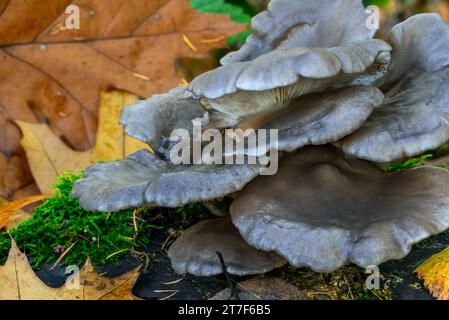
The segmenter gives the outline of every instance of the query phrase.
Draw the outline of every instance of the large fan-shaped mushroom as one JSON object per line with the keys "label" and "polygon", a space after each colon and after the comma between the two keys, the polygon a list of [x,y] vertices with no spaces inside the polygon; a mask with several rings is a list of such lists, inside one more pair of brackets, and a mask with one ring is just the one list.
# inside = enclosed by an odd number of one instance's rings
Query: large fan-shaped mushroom
{"label": "large fan-shaped mushroom", "polygon": [[108,212],[149,204],[168,207],[178,207],[189,203],[216,199],[240,190],[264,169],[258,165],[175,165],[168,161],[161,160],[155,155],[145,150],[142,150],[120,161],[96,164],[86,170],[83,179],[76,181],[72,192],[73,196],[80,199],[80,205],[87,209]]}
{"label": "large fan-shaped mushroom", "polygon": [[274,176],[261,176],[248,185],[238,196],[231,206],[232,220],[246,241],[258,249],[277,252],[295,266],[307,266],[319,272],[330,272],[350,262],[363,266],[376,265],[391,259],[400,259],[410,251],[412,245],[429,236],[446,230],[449,226],[449,170],[433,167],[423,167],[397,173],[387,173],[375,166],[362,160],[345,158],[337,148],[327,147],[307,147],[283,159],[278,173]]}
{"label": "large fan-shaped mushroom", "polygon": [[[186,88],[181,87],[126,109],[121,119],[128,133],[151,145],[158,154],[141,151],[121,161],[97,164],[86,171],[85,178],[76,182],[73,193],[83,207],[93,210],[112,211],[147,204],[174,207],[197,201],[208,201],[232,194],[231,215],[235,230],[227,216],[201,223],[186,231],[171,248],[169,254],[175,269],[181,273],[188,272],[200,275],[210,275],[222,272],[215,250],[223,254],[231,273],[243,275],[267,271],[283,263],[278,254],[295,266],[308,266],[314,270],[328,272],[350,262],[365,266],[404,257],[416,242],[449,228],[449,170],[427,166],[397,173],[387,173],[366,160],[385,162],[416,154],[437,147],[449,139],[449,27],[440,16],[433,14],[417,15],[394,27],[388,40],[391,44],[371,38],[374,32],[365,28],[366,17],[361,0],[273,0],[267,10],[252,20],[254,32],[240,50],[222,59],[223,66],[199,76]],[[277,129],[279,141],[272,141],[277,148],[246,149],[246,155],[266,155],[267,150],[293,152],[280,159],[280,170],[273,176],[259,176],[264,168],[256,164],[175,165],[167,155],[171,148],[169,137],[174,129],[192,130],[192,120],[199,118],[222,139],[221,129],[232,127]],[[218,215],[225,213],[213,203],[209,203]],[[338,146],[311,146],[331,143]]]}
{"label": "large fan-shaped mushroom", "polygon": [[194,98],[200,99],[205,108],[209,111],[210,126],[221,128],[232,127],[250,118],[266,112],[273,112],[286,107],[293,98],[306,94],[323,91],[340,82],[356,77],[365,72],[375,72],[377,68],[376,64],[389,63],[389,52],[391,48],[388,44],[380,40],[365,40],[331,48],[294,48],[269,52],[251,61],[228,64],[203,74],[192,81],[188,88]]}
{"label": "large fan-shaped mushroom", "polygon": [[[245,148],[244,153],[253,156],[260,156],[266,154],[270,149],[275,148],[280,151],[286,151],[290,152],[307,145],[322,145],[336,141],[359,129],[372,113],[383,101],[383,93],[375,87],[355,86],[341,89],[306,95],[293,100],[290,105],[280,112],[270,117],[261,127],[267,130],[277,130],[277,140],[261,143],[251,148]],[[226,151],[226,155],[231,155],[238,152],[231,146]],[[252,135],[258,135],[255,130]]]}

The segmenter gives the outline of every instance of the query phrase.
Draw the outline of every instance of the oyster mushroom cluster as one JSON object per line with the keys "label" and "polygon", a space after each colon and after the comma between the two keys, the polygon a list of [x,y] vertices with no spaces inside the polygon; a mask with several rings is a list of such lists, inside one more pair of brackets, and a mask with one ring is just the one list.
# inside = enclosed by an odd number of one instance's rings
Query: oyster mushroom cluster
{"label": "oyster mushroom cluster", "polygon": [[[122,121],[128,134],[150,145],[154,153],[142,150],[120,161],[96,164],[87,170],[84,178],[75,184],[73,194],[85,209],[111,212],[147,204],[156,206],[177,207],[193,202],[205,202],[220,217],[200,223],[187,230],[174,242],[168,253],[174,268],[178,273],[190,273],[200,276],[211,276],[222,272],[218,251],[223,255],[229,273],[240,275],[263,273],[288,263],[297,267],[307,266],[316,271],[331,272],[350,262],[365,267],[404,257],[415,243],[449,228],[449,170],[427,166],[394,173],[386,173],[378,164],[400,160],[436,148],[449,140],[449,26],[438,14],[416,15],[393,27],[385,41],[374,38],[375,31],[367,27],[367,15],[361,0],[272,0],[267,9],[252,20],[253,33],[239,51],[228,54],[221,61],[222,66],[197,77],[186,87],[179,87],[128,108],[123,112]],[[169,135],[176,129],[192,130],[192,120],[200,118],[208,128],[259,128],[279,130],[276,151],[283,152],[276,175],[261,175],[265,166],[257,164],[214,164],[174,165],[168,153],[173,146]],[[232,201],[228,209],[215,200],[231,195]],[[256,149],[259,155],[275,149]],[[247,155],[255,152],[246,148]]]}

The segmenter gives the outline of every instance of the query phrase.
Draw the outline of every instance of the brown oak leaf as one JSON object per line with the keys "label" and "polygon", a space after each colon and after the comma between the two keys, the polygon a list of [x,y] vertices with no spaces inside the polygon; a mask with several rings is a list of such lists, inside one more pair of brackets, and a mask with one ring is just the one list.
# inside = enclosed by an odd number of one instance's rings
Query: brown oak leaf
{"label": "brown oak leaf", "polygon": [[[100,92],[118,89],[144,97],[161,92],[184,81],[175,68],[179,58],[206,58],[211,50],[224,47],[226,37],[244,30],[247,26],[235,24],[225,15],[199,13],[192,8],[187,0],[0,0],[0,195],[11,198],[17,190],[35,189],[20,143],[21,133],[14,121],[19,120],[29,123],[45,123],[73,149],[83,151],[94,146],[96,129],[98,124],[98,108]],[[71,30],[65,27],[68,16],[66,9],[71,4],[80,8],[80,30]],[[15,173],[14,179],[5,175]]]}

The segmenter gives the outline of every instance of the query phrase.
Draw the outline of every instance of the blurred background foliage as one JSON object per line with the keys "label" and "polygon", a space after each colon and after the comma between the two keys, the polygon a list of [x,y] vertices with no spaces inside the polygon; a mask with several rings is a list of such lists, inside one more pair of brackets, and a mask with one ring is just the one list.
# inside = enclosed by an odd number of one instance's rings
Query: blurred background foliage
{"label": "blurred background foliage", "polygon": [[[176,64],[177,72],[182,75],[188,81],[208,70],[218,67],[220,58],[230,51],[238,49],[245,41],[252,31],[249,27],[252,17],[267,8],[269,0],[189,0],[192,7],[198,11],[206,13],[215,13],[227,15],[235,22],[248,25],[248,29],[241,33],[228,37],[227,41],[229,48],[227,49],[214,50],[208,59],[196,59],[182,58],[178,59]],[[389,31],[394,25],[415,14],[429,12],[435,12],[441,14],[449,23],[449,0],[362,0],[366,7],[373,5],[378,6],[381,11],[381,28],[376,35],[377,38],[385,39]]]}

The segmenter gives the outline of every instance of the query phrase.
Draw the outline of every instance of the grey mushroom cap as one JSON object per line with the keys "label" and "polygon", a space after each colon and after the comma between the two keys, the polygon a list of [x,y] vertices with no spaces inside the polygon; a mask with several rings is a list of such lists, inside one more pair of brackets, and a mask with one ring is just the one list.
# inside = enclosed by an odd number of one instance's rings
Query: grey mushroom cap
{"label": "grey mushroom cap", "polygon": [[[245,148],[245,154],[253,156],[260,156],[265,154],[271,149],[290,152],[307,145],[321,145],[334,142],[359,129],[372,113],[383,101],[383,93],[375,87],[359,86],[345,88],[302,96],[292,101],[289,106],[273,116],[261,127],[267,130],[277,129],[277,139],[274,146],[271,142],[259,144],[253,149]],[[226,156],[235,153],[234,147],[233,149],[226,153]],[[255,130],[254,135],[258,135]]]}
{"label": "grey mushroom cap", "polygon": [[305,94],[323,91],[340,82],[358,77],[365,72],[370,73],[377,68],[377,63],[385,63],[388,59],[391,46],[381,40],[362,40],[337,47],[327,48],[296,48],[272,51],[251,61],[226,65],[205,73],[194,79],[187,88],[193,97],[201,100],[202,104],[209,112],[211,126],[220,128],[231,127],[255,115],[272,110],[284,108],[294,98]]}
{"label": "grey mushroom cap", "polygon": [[361,0],[337,0],[333,1],[325,0],[298,0],[294,1],[288,0],[272,0],[269,4],[268,9],[254,17],[251,24],[254,31],[240,50],[230,53],[220,61],[224,65],[254,59],[268,52],[278,49],[287,49],[299,47],[333,47],[355,41],[370,39],[375,34],[375,29],[369,30],[366,25],[368,16]]}
{"label": "grey mushroom cap", "polygon": [[306,147],[282,160],[278,173],[274,176],[261,176],[248,185],[237,197],[231,206],[231,215],[234,224],[248,243],[261,250],[275,251],[297,267],[306,266],[320,272],[331,272],[351,262],[363,267],[380,264],[391,259],[401,259],[409,253],[413,244],[449,228],[449,171],[441,168],[427,166],[396,173],[387,173],[370,163],[359,159],[345,158],[340,150],[329,146],[321,147]]}
{"label": "grey mushroom cap", "polygon": [[201,222],[188,229],[173,243],[168,252],[168,255],[171,261],[173,269],[179,274],[189,273],[198,276],[214,276],[222,273],[222,267],[217,252],[222,254],[228,273],[236,275],[243,276],[264,273],[285,265],[286,261],[274,253],[270,253],[258,250],[246,243],[232,224],[229,217],[224,217]]}
{"label": "grey mushroom cap", "polygon": [[125,130],[127,134],[140,140],[148,144],[155,150],[162,154],[166,153],[165,149],[169,149],[165,144],[170,144],[170,136],[175,129],[185,129],[190,133],[192,130],[192,120],[202,118],[205,112],[200,103],[192,98],[184,98],[185,87],[178,87],[164,94],[155,95],[148,99],[137,104],[124,109],[121,118],[121,124],[125,125]]}
{"label": "grey mushroom cap", "polygon": [[148,151],[142,150],[120,161],[104,163],[97,163],[85,171],[84,178],[75,182],[72,192],[72,197],[79,198],[81,207],[90,210],[106,212],[113,212],[146,204],[168,207],[179,207],[189,203],[211,200],[217,199],[240,190],[249,182],[262,172],[263,167],[258,165],[175,165],[169,161],[165,161]]}
{"label": "grey mushroom cap", "polygon": [[438,147],[449,140],[449,26],[438,14],[422,14],[411,17],[393,28],[390,37],[390,41],[394,49],[389,70],[385,77],[380,84],[380,88],[385,94],[384,104],[378,108],[359,130],[337,143],[346,153],[367,160],[379,162],[390,162],[406,157],[410,157]]}

